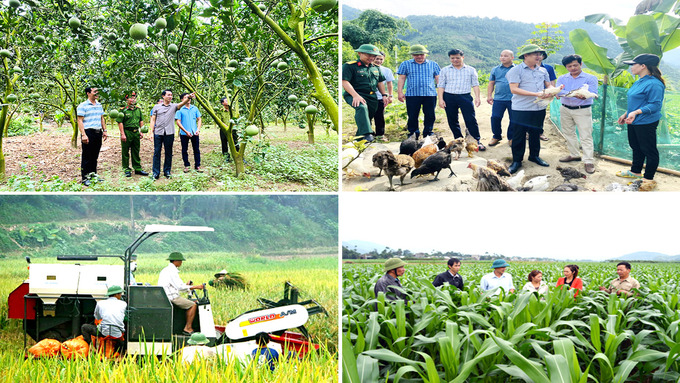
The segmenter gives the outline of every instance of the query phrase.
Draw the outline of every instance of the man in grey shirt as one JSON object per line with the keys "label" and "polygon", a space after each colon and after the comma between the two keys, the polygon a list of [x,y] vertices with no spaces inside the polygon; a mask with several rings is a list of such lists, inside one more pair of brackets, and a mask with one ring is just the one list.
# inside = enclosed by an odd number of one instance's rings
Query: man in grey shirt
{"label": "man in grey shirt", "polygon": [[395,286],[401,289],[402,286],[398,278],[406,272],[404,266],[406,265],[404,261],[398,258],[390,258],[385,263],[385,275],[378,280],[374,288],[374,293],[377,298],[379,292],[384,292],[387,300],[394,301],[398,299],[402,299],[408,303],[408,299],[405,293],[391,286]]}
{"label": "man in grey shirt", "polygon": [[194,98],[195,94],[192,93],[180,103],[172,103],[173,94],[171,90],[164,90],[162,93],[163,102],[155,105],[153,109],[150,124],[152,128],[152,135],[154,143],[154,150],[152,174],[154,180],[158,179],[160,175],[160,159],[162,146],[165,148],[165,155],[163,167],[163,173],[166,178],[170,178],[171,174],[172,156],[172,147],[174,140],[174,124],[176,111],[184,106],[189,100]]}

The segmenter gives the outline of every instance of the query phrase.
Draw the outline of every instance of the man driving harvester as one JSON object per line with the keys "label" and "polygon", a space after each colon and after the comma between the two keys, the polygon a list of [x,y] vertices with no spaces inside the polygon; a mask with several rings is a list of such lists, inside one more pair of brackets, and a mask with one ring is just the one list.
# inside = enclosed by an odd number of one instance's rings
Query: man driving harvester
{"label": "man driving harvester", "polygon": [[183,330],[183,335],[190,335],[194,332],[192,324],[197,312],[197,307],[196,303],[184,297],[180,297],[179,293],[182,291],[188,292],[197,289],[203,290],[204,285],[195,285],[185,284],[179,276],[179,268],[185,259],[181,252],[172,252],[167,259],[170,263],[159,273],[158,285],[162,286],[168,298],[172,304],[182,309],[186,310],[186,323]]}

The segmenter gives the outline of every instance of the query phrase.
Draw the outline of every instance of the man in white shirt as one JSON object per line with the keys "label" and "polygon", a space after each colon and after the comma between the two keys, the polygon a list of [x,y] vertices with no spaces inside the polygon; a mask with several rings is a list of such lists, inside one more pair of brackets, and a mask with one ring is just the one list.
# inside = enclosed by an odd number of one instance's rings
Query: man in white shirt
{"label": "man in white shirt", "polygon": [[168,298],[173,305],[186,310],[186,323],[182,332],[186,335],[191,335],[193,332],[192,324],[197,311],[197,307],[196,303],[184,297],[180,297],[179,293],[182,291],[188,292],[195,289],[203,289],[203,285],[193,285],[185,284],[179,276],[179,268],[185,259],[183,255],[179,252],[173,252],[168,256],[169,265],[164,268],[159,274],[158,285],[163,287]]}
{"label": "man in white shirt", "polygon": [[114,285],[108,288],[107,293],[108,299],[104,300],[98,302],[95,308],[94,315],[96,325],[90,324],[82,324],[81,330],[84,340],[90,345],[93,336],[100,336],[104,337],[109,336],[116,339],[116,348],[121,349],[123,342],[123,336],[125,328],[124,323],[127,305],[126,301],[122,301],[122,295],[123,291],[122,287]]}
{"label": "man in white shirt", "polygon": [[207,360],[215,358],[217,354],[215,348],[206,346],[209,342],[206,336],[199,332],[197,332],[192,334],[190,338],[186,343],[190,346],[185,346],[182,350],[182,362],[190,364],[195,360],[200,359]]}
{"label": "man in white shirt", "polygon": [[[480,282],[481,289],[485,291],[494,290],[500,287],[504,288],[504,290],[511,293],[515,293],[514,283],[513,285],[512,275],[505,273],[506,267],[510,266],[507,262],[502,259],[497,259],[492,263],[493,272],[483,276]],[[500,291],[498,290],[492,295],[497,295]]]}

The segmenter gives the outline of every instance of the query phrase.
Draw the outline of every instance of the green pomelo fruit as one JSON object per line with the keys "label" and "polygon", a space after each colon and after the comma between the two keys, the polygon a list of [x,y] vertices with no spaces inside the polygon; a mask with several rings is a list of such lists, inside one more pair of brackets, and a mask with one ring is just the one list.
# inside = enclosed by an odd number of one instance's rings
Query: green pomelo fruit
{"label": "green pomelo fruit", "polygon": [[299,101],[298,104],[299,107],[304,108],[308,106],[309,104],[305,101]]}
{"label": "green pomelo fruit", "polygon": [[312,0],[311,3],[311,8],[320,13],[329,11],[337,7],[338,3],[337,0]]}
{"label": "green pomelo fruit", "polygon": [[253,136],[259,133],[259,128],[255,125],[250,125],[246,127],[245,134],[248,136]]}
{"label": "green pomelo fruit", "polygon": [[22,72],[22,69],[18,66],[14,66],[13,69],[14,72]]}
{"label": "green pomelo fruit", "polygon": [[7,101],[10,102],[16,102],[18,98],[17,97],[15,94],[9,94],[7,97]]}
{"label": "green pomelo fruit", "polygon": [[9,58],[11,57],[11,53],[10,51],[6,49],[2,49],[1,51],[0,49],[0,57],[5,58]]}
{"label": "green pomelo fruit", "polygon": [[170,54],[176,54],[178,52],[178,48],[176,44],[170,44],[167,49]]}
{"label": "green pomelo fruit", "polygon": [[305,113],[308,114],[314,114],[318,113],[318,109],[314,105],[310,105],[305,108]]}
{"label": "green pomelo fruit", "polygon": [[44,36],[40,35],[36,35],[34,38],[34,41],[39,44],[42,44],[46,42],[46,40]]}
{"label": "green pomelo fruit", "polygon": [[237,60],[233,59],[229,61],[228,66],[229,67],[234,68],[238,68],[239,64],[239,62]]}
{"label": "green pomelo fruit", "polygon": [[167,26],[167,22],[165,18],[159,17],[155,22],[155,27],[159,29],[165,29]]}
{"label": "green pomelo fruit", "polygon": [[140,132],[146,134],[144,133],[148,133],[149,129],[147,126],[145,126],[141,128],[140,131]]}
{"label": "green pomelo fruit", "polygon": [[13,8],[18,8],[21,4],[19,0],[10,0],[9,2],[9,6]]}
{"label": "green pomelo fruit", "polygon": [[330,70],[327,70],[323,71],[323,76],[332,76],[332,72]]}
{"label": "green pomelo fruit", "polygon": [[74,29],[76,29],[80,27],[81,26],[81,22],[79,18],[75,17],[71,17],[68,22],[69,26]]}
{"label": "green pomelo fruit", "polygon": [[38,93],[33,93],[28,97],[33,98],[39,98],[40,96],[40,94]]}
{"label": "green pomelo fruit", "polygon": [[296,95],[292,94],[288,96],[288,100],[292,102],[296,102],[298,99]]}
{"label": "green pomelo fruit", "polygon": [[136,40],[144,40],[147,36],[148,32],[146,24],[136,23],[130,27],[129,32],[130,37]]}
{"label": "green pomelo fruit", "polygon": [[113,119],[116,119],[118,116],[118,112],[115,110],[110,110],[109,113],[109,117]]}
{"label": "green pomelo fruit", "polygon": [[283,62],[278,63],[277,68],[279,70],[284,70],[288,68],[288,64],[286,62],[282,61]]}
{"label": "green pomelo fruit", "polygon": [[262,12],[265,12],[267,8],[266,9],[266,5],[263,4],[259,4],[258,7]]}

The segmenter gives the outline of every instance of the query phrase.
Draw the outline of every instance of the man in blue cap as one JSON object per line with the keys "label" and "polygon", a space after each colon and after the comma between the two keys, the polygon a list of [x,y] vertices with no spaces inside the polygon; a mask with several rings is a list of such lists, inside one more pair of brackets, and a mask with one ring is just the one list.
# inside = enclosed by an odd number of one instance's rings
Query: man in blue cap
{"label": "man in blue cap", "polygon": [[[483,276],[480,282],[481,289],[485,291],[494,290],[501,287],[507,292],[514,293],[515,290],[512,277],[509,273],[505,273],[507,267],[510,266],[504,259],[498,259],[493,262],[492,267],[494,271]],[[499,294],[498,289],[493,295]]]}
{"label": "man in blue cap", "polygon": [[123,347],[123,336],[125,327],[124,323],[127,305],[125,301],[122,300],[123,288],[116,285],[114,285],[108,288],[107,293],[108,299],[97,302],[94,313],[94,317],[96,325],[90,324],[82,324],[81,331],[85,342],[90,344],[93,336],[108,336],[116,340],[115,348],[119,350]]}
{"label": "man in blue cap", "polygon": [[376,46],[369,44],[364,44],[354,51],[359,54],[359,60],[345,63],[342,68],[342,84],[344,91],[343,96],[346,102],[355,109],[355,119],[357,126],[357,131],[356,136],[369,142],[374,140],[373,130],[371,128],[371,122],[378,108],[378,100],[376,92],[379,92],[383,96],[382,101],[385,106],[388,101],[388,95],[385,90],[384,83],[385,79],[378,66],[372,64],[377,56],[381,53]]}

